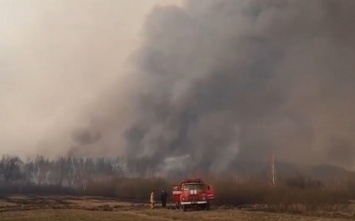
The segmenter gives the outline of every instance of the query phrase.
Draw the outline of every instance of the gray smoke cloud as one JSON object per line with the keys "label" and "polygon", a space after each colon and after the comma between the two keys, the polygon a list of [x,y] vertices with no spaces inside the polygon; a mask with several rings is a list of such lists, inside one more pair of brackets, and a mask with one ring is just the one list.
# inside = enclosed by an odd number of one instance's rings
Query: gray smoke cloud
{"label": "gray smoke cloud", "polygon": [[[185,1],[184,7],[172,6],[155,8],[147,18],[143,34],[144,40],[142,47],[132,56],[133,71],[130,75],[130,86],[125,92],[115,91],[112,96],[125,94],[125,104],[111,98],[101,116],[96,119],[95,128],[103,135],[95,147],[114,146],[117,139],[125,138],[122,142],[130,166],[138,170],[149,167],[161,170],[186,167],[217,172],[232,168],[240,160],[261,160],[273,152],[278,159],[300,164],[331,163],[354,168],[355,130],[355,30],[352,26],[355,21],[355,2],[346,0],[210,0],[196,1]],[[127,116],[123,121],[120,113],[125,109]]]}

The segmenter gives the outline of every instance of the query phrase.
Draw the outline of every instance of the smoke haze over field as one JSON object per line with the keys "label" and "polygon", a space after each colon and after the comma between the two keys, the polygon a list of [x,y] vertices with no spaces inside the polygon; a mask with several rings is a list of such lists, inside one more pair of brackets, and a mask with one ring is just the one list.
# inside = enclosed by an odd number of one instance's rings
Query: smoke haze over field
{"label": "smoke haze over field", "polygon": [[[178,0],[45,0],[0,0],[0,130],[0,153],[21,155],[24,159],[27,155],[40,153],[51,156],[66,153],[77,139],[72,140],[72,134],[83,134],[82,130],[86,125],[86,114],[102,112],[102,107],[89,106],[99,100],[104,100],[106,88],[113,84],[121,88],[126,85],[124,63],[127,58],[137,47],[141,41],[140,33],[142,24],[146,15],[156,4],[164,5],[181,2]],[[92,132],[94,139],[98,132]]]}
{"label": "smoke haze over field", "polygon": [[[110,41],[102,40],[100,44],[105,44],[105,60],[100,55],[101,51],[83,47],[76,56],[84,56],[73,63],[73,69],[59,69],[71,76],[82,76],[69,81],[85,81],[87,77],[94,80],[89,84],[82,83],[74,86],[86,85],[83,105],[79,103],[82,97],[71,103],[74,113],[42,128],[40,135],[40,151],[53,152],[56,148],[71,147],[68,154],[75,155],[86,155],[125,154],[130,165],[139,169],[146,168],[148,164],[161,171],[181,169],[191,164],[194,168],[216,171],[226,170],[239,160],[259,160],[273,152],[280,160],[309,164],[326,162],[353,168],[355,153],[355,103],[353,99],[355,95],[355,31],[352,27],[355,20],[355,2],[346,0],[202,0],[189,0],[182,7],[170,6],[155,8],[145,20],[142,46],[131,56],[129,73],[115,79],[111,76],[108,84],[97,83],[102,73],[112,75],[116,70],[116,52],[120,50]],[[85,40],[96,38],[106,20],[102,21],[95,32],[84,32]],[[60,100],[54,100],[53,104],[65,102],[72,95],[68,93]],[[50,62],[46,71],[56,70]],[[97,90],[91,90],[98,84],[102,86]],[[67,93],[64,87],[57,91]],[[55,63],[61,67],[67,63]],[[71,41],[74,47],[78,42]]]}

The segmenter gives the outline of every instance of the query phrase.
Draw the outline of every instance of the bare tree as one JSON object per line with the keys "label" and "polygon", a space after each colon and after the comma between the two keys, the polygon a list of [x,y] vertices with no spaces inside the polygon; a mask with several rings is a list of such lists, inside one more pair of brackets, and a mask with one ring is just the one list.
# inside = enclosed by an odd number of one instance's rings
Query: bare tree
{"label": "bare tree", "polygon": [[22,175],[21,169],[21,165],[22,167],[23,163],[19,157],[14,156],[4,155],[1,160],[0,163],[0,172],[3,177],[4,181],[10,183],[15,181],[21,178],[23,174]]}

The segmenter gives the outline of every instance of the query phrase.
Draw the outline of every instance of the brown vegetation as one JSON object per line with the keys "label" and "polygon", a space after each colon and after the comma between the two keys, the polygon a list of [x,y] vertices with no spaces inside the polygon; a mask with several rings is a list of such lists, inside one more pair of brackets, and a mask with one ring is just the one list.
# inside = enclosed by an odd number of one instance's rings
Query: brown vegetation
{"label": "brown vegetation", "polygon": [[91,221],[100,220],[123,220],[127,221],[131,220],[152,221],[160,220],[164,221],[181,220],[199,220],[204,221],[217,220],[239,220],[243,221],[260,220],[297,220],[302,221],[309,220],[343,220],[352,218],[353,214],[349,213],[347,216],[337,217],[333,215],[331,219],[325,214],[321,214],[316,216],[306,216],[249,211],[246,209],[226,209],[220,208],[209,211],[196,211],[182,212],[178,210],[171,210],[158,208],[153,210],[149,208],[148,204],[138,203],[130,203],[108,198],[96,197],[69,197],[62,196],[42,197],[36,196],[30,197],[18,196],[9,197],[0,200],[0,220],[26,220],[47,221],[62,220],[60,221],[83,220]]}
{"label": "brown vegetation", "polygon": [[256,204],[264,206],[262,208],[269,211],[280,212],[288,212],[303,213],[311,211],[337,209],[343,208],[347,206],[350,198],[350,195],[345,188],[338,190],[320,185],[315,186],[307,184],[302,177],[298,177],[282,182],[275,186],[268,185],[264,183],[256,181],[252,181],[244,183],[236,183],[229,179],[218,181],[215,183],[217,197],[216,204],[221,205],[234,205],[238,206],[247,205],[254,205]]}
{"label": "brown vegetation", "polygon": [[[41,196],[56,195],[87,196],[94,196],[113,197],[117,199],[134,202],[146,202],[149,198],[149,194],[152,189],[160,190],[164,189],[171,193],[171,186],[175,181],[163,178],[136,178],[128,177],[120,165],[119,159],[112,160],[100,159],[61,158],[55,162],[39,157],[24,164],[19,158],[6,156],[0,161],[0,192],[3,196],[16,194]],[[335,181],[328,180],[318,180],[299,175],[291,177],[278,178],[276,185],[270,185],[265,179],[256,177],[252,179],[237,179],[231,176],[202,176],[214,187],[216,194],[214,205],[218,207],[240,207],[275,212],[283,212],[303,214],[319,211],[342,211],[349,205],[349,200],[355,198],[355,177],[354,173],[347,172]]]}
{"label": "brown vegetation", "polygon": [[[350,191],[345,186],[342,188],[334,188],[322,185],[317,186],[309,185],[304,182],[305,178],[299,177],[279,182],[275,187],[265,183],[253,180],[241,183],[235,182],[232,178],[227,178],[210,180],[214,187],[216,192],[216,198],[214,205],[218,207],[222,206],[244,208],[263,211],[308,214],[319,211],[342,211],[346,209],[352,196]],[[147,202],[149,198],[149,194],[152,188],[157,189],[167,189],[171,194],[171,182],[160,178],[153,178],[149,179],[139,178],[123,178],[101,181],[90,181],[85,191],[78,189],[59,187],[61,186],[43,186],[33,185],[21,186],[17,185],[7,186],[2,186],[0,192],[17,193],[34,195],[70,195],[77,196],[81,195],[113,197],[117,199],[134,202]]]}

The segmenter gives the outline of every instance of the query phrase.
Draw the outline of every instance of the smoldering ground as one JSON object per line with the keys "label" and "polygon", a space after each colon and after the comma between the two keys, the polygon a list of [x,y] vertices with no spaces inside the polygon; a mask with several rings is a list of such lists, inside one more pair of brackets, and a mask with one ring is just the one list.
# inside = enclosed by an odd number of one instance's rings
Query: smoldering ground
{"label": "smoldering ground", "polygon": [[[279,160],[302,164],[331,163],[353,168],[354,164],[355,133],[355,73],[355,31],[352,27],[355,21],[355,2],[346,0],[206,0],[201,1],[191,0],[185,2],[183,7],[172,6],[155,8],[147,18],[143,34],[144,41],[141,47],[131,58],[133,70],[130,74],[131,85],[123,92],[117,89],[110,95],[105,107],[96,119],[96,123],[88,126],[100,132],[101,138],[91,145],[78,145],[71,151],[76,152],[108,148],[112,150],[119,148],[116,141],[123,139],[121,143],[131,168],[142,169],[149,167],[160,170],[175,162],[177,170],[186,167],[215,171],[224,171],[235,166],[241,160],[262,160],[273,152]],[[123,119],[119,113],[127,114]]]}

